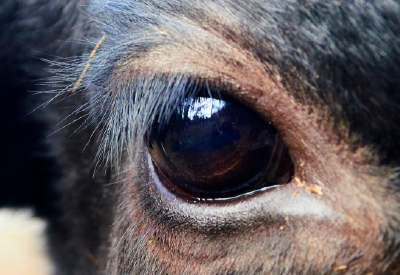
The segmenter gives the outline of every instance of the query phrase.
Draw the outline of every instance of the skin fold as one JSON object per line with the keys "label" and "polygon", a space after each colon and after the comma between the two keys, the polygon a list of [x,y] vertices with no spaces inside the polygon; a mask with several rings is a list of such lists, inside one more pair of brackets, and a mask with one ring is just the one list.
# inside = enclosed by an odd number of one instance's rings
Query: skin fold
{"label": "skin fold", "polygon": [[[400,128],[400,2],[391,0],[333,1],[226,1],[125,1],[37,0],[28,2],[6,0],[0,7],[16,15],[7,28],[13,35],[0,34],[8,49],[20,49],[13,66],[24,69],[29,77],[41,80],[42,85],[33,88],[40,93],[41,108],[31,114],[48,125],[46,144],[54,157],[59,174],[53,185],[62,197],[56,202],[58,214],[51,217],[48,233],[51,254],[58,274],[372,274],[400,274],[400,218],[399,203]],[[294,174],[287,184],[275,189],[223,202],[199,202],[177,196],[163,184],[152,162],[144,138],[156,119],[165,124],[175,108],[196,86],[208,87],[248,107],[275,127],[287,148],[294,167]]]}

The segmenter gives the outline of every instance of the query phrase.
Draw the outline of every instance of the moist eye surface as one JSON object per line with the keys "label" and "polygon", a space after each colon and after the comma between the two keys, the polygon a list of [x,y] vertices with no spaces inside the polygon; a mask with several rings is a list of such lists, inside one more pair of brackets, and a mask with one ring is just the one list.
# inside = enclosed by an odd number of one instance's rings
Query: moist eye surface
{"label": "moist eye surface", "polygon": [[159,177],[164,184],[172,191],[181,195],[202,198],[223,198],[232,197],[268,187],[273,187],[287,183],[293,173],[293,165],[286,147],[274,126],[260,118],[257,114],[247,107],[233,100],[219,99],[207,97],[187,98],[172,114],[168,124],[164,125],[154,122],[148,137],[148,148]]}

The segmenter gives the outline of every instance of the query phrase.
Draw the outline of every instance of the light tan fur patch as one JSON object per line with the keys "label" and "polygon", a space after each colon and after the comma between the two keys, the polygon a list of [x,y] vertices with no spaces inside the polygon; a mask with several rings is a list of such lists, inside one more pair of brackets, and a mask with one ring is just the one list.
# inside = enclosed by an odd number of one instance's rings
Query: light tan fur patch
{"label": "light tan fur patch", "polygon": [[50,275],[54,271],[46,254],[46,243],[44,233],[46,226],[46,222],[38,218],[33,217],[31,210],[17,210],[4,208],[0,210],[0,274],[5,275]]}

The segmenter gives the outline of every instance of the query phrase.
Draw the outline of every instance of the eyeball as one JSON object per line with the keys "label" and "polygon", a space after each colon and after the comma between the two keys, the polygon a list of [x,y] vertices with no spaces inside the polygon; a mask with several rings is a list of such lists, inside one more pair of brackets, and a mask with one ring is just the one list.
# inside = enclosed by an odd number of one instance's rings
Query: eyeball
{"label": "eyeball", "polygon": [[204,97],[185,98],[182,103],[172,114],[167,124],[163,125],[155,121],[147,138],[148,149],[161,182],[172,192],[181,196],[203,199],[212,199],[216,200],[236,197],[260,190],[277,187],[288,182],[294,173],[294,167],[287,148],[275,127],[269,122],[264,121],[253,111],[247,107],[233,100]]}

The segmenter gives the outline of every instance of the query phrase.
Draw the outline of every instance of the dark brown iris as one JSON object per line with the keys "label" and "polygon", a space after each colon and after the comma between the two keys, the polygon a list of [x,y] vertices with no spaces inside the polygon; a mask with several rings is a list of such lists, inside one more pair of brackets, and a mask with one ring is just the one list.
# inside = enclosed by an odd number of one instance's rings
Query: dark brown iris
{"label": "dark brown iris", "polygon": [[161,179],[170,188],[182,194],[200,198],[224,198],[231,197],[270,186],[285,184],[293,174],[293,166],[286,147],[272,124],[266,122],[250,109],[234,101],[227,101],[205,97],[189,98],[175,111],[167,125],[160,126],[156,121],[148,138],[149,151]]}

